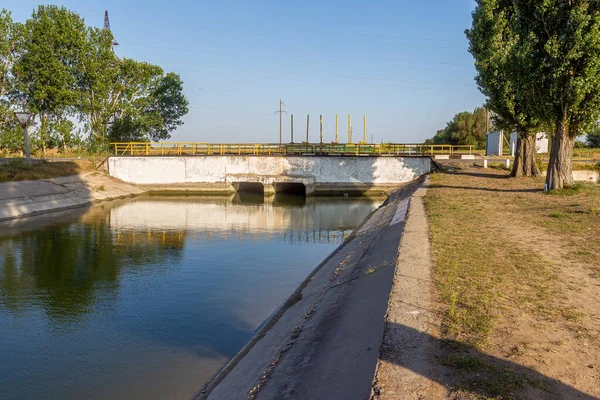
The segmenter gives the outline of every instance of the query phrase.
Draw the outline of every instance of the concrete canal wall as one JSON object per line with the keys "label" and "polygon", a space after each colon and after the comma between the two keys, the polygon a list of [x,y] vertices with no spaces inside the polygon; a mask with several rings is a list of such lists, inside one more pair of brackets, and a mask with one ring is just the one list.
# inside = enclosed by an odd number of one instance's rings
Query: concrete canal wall
{"label": "concrete canal wall", "polygon": [[143,190],[135,186],[117,181],[102,173],[95,172],[85,174],[68,176],[45,180],[6,182],[0,183],[0,221],[64,210],[83,207],[95,202],[141,194]]}
{"label": "concrete canal wall", "polygon": [[109,175],[126,182],[156,189],[164,188],[170,190],[177,188],[205,192],[235,192],[241,183],[262,183],[266,195],[285,190],[289,183],[305,185],[307,195],[334,193],[364,193],[385,191],[394,188],[399,184],[409,182],[431,171],[433,161],[428,157],[350,157],[328,156],[290,156],[286,157],[262,156],[201,156],[179,157],[120,157],[116,156],[108,158]]}

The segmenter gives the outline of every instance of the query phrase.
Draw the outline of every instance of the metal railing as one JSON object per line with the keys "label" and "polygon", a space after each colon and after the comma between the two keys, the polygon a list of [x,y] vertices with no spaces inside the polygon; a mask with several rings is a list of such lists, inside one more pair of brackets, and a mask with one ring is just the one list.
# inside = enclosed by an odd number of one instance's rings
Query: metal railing
{"label": "metal railing", "polygon": [[[572,162],[579,164],[593,164],[600,163],[600,153],[593,153],[587,152],[579,153],[575,152],[572,157]],[[541,154],[541,163],[548,163],[550,158],[550,154]]]}
{"label": "metal railing", "polygon": [[309,143],[267,144],[211,144],[200,142],[172,142],[162,143],[140,142],[129,142],[125,143],[111,143],[113,154],[123,156],[169,156],[210,155],[343,155],[366,156],[426,156],[438,154],[472,154],[474,146],[446,145],[407,144],[371,144]]}

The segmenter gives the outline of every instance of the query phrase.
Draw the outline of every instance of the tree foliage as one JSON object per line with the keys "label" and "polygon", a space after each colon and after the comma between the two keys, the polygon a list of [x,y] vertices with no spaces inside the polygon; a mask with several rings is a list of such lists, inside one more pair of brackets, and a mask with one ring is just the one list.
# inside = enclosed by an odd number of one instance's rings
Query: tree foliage
{"label": "tree foliage", "polygon": [[455,115],[452,121],[448,122],[445,128],[438,131],[431,141],[436,144],[471,145],[481,148],[485,147],[486,140],[487,122],[486,112],[484,108],[480,107],[471,112],[465,111]]}
{"label": "tree foliage", "polygon": [[571,160],[575,138],[581,135],[597,121],[600,114],[600,3],[596,0],[514,0],[518,10],[517,28],[521,39],[522,53],[520,65],[538,89],[535,94],[534,111],[540,118],[556,127],[553,135],[546,183],[550,189],[560,188],[573,185]]}
{"label": "tree foliage", "polygon": [[87,26],[81,17],[63,7],[51,6],[39,6],[24,24],[13,22],[8,11],[0,11],[0,60],[1,64],[0,89],[0,149],[15,151],[16,146],[6,144],[15,142],[15,122],[10,109],[24,108],[36,115],[31,137],[38,137],[43,150],[49,147],[64,149],[86,143],[95,148],[103,147],[110,140],[162,140],[170,137],[170,133],[183,123],[182,118],[188,111],[181,78],[173,73],[166,73],[158,66],[126,58],[118,58],[113,51],[113,37],[109,31]]}
{"label": "tree foliage", "polygon": [[469,51],[475,57],[476,81],[480,90],[487,98],[486,105],[494,114],[495,125],[500,129],[511,131],[517,130],[518,136],[517,149],[512,176],[523,176],[540,175],[541,173],[535,161],[535,135],[540,130],[541,120],[529,107],[534,101],[535,86],[521,67],[521,59],[524,54],[515,25],[517,11],[513,2],[509,0],[479,0],[473,14],[472,29],[465,31],[470,44]]}

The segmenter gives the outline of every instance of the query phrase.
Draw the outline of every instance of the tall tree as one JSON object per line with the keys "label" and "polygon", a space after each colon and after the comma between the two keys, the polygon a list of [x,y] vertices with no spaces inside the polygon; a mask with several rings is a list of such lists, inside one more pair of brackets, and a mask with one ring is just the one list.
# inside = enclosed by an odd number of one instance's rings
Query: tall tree
{"label": "tall tree", "polygon": [[20,53],[19,50],[22,44],[22,25],[13,21],[9,11],[2,9],[0,12],[0,150],[3,149],[13,152],[18,151],[24,147],[24,143],[21,130],[10,108],[10,103],[7,96],[12,89],[13,82],[12,77],[12,68]]}
{"label": "tall tree", "polygon": [[45,153],[48,141],[48,129],[50,120],[63,119],[73,111],[78,95],[79,88],[77,82],[79,58],[84,47],[86,30],[83,18],[63,7],[50,6],[39,6],[25,25],[25,38],[22,50],[23,54],[15,64],[13,70],[15,78],[18,99],[27,105],[28,109],[39,117],[40,123],[40,138],[42,146],[42,152]]}
{"label": "tall tree", "polygon": [[596,0],[514,0],[518,10],[517,28],[523,50],[521,61],[519,67],[524,69],[533,83],[539,88],[535,101],[531,105],[537,107],[537,113],[546,121],[556,127],[552,138],[550,159],[547,173],[546,184],[550,190],[573,185],[572,167],[571,162],[575,138],[585,132],[600,117],[600,3]]}
{"label": "tall tree", "polygon": [[477,72],[476,80],[481,91],[487,98],[487,107],[495,113],[495,124],[498,128],[511,131],[516,129],[518,136],[516,154],[511,175],[516,177],[542,175],[535,160],[536,144],[536,133],[540,130],[541,121],[529,106],[534,100],[531,96],[535,91],[529,78],[522,73],[527,71],[521,67],[520,58],[523,54],[515,28],[517,13],[512,0],[478,0],[474,11],[472,29],[465,31],[470,43],[469,50],[474,57]]}
{"label": "tall tree", "polygon": [[10,76],[13,65],[19,54],[20,45],[22,45],[22,25],[18,23],[13,22],[10,12],[4,9],[0,10],[0,98],[6,95],[11,87]]}
{"label": "tall tree", "polygon": [[112,51],[113,41],[112,35],[109,31],[91,27],[87,29],[85,45],[80,58],[79,78],[78,109],[81,120],[85,122],[91,134],[90,141],[99,144],[105,140],[108,126],[116,111],[120,100],[119,95],[114,89],[119,82],[120,61]]}

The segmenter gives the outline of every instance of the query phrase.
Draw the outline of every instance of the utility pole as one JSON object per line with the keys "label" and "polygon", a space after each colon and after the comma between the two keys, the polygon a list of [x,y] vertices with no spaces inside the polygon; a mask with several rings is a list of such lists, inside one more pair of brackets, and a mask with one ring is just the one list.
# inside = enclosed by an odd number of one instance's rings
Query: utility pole
{"label": "utility pole", "polygon": [[337,145],[338,141],[338,135],[339,123],[339,119],[337,113],[336,116],[336,125],[335,142]]}
{"label": "utility pole", "polygon": [[285,113],[287,114],[288,113],[284,110],[283,109],[284,104],[280,98],[279,111],[274,112],[277,113],[278,113],[280,118],[279,131],[279,139],[280,148],[282,145],[282,114]]}
{"label": "utility pole", "polygon": [[367,124],[366,115],[364,115],[364,122],[363,137],[363,141],[366,145],[367,141]]}
{"label": "utility pole", "polygon": [[309,114],[307,114],[307,118],[306,135],[306,142],[308,145],[309,141]]}
{"label": "utility pole", "polygon": [[30,122],[33,115],[27,111],[15,111],[14,113],[19,123],[23,129],[24,136],[25,148],[27,162],[31,167],[30,147],[29,143],[28,126]]}

